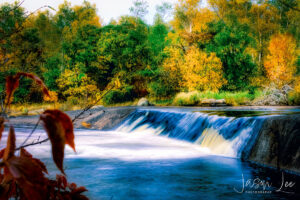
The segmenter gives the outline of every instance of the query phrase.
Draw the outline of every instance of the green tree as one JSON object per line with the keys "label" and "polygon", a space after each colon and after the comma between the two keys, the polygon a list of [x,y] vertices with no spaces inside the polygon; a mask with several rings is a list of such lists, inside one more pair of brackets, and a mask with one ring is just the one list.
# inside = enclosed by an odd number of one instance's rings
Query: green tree
{"label": "green tree", "polygon": [[148,37],[150,48],[151,53],[151,57],[153,60],[155,65],[157,66],[161,64],[165,56],[164,51],[165,47],[169,45],[170,44],[170,40],[168,38],[168,34],[170,29],[162,20],[158,14],[155,19],[154,25],[150,27],[150,29]]}
{"label": "green tree", "polygon": [[101,32],[100,37],[98,43],[98,51],[100,55],[100,63],[104,68],[107,72],[110,77],[114,76],[119,71],[130,72],[126,75],[130,76],[139,70],[144,69],[148,64],[149,55],[148,38],[148,27],[141,20],[130,17],[122,17],[118,25],[109,25],[101,28]]}
{"label": "green tree", "polygon": [[14,38],[22,29],[23,24],[25,20],[25,14],[23,8],[19,7],[18,4],[8,4],[6,3],[0,6],[0,62],[0,71],[5,71],[9,70],[8,67],[11,62],[12,62],[11,58],[11,54],[14,50],[13,45],[12,43]]}
{"label": "green tree", "polygon": [[57,91],[59,88],[56,81],[59,78],[62,71],[62,62],[59,55],[58,55],[51,57],[47,58],[46,62],[45,63],[45,71],[43,74],[43,78],[44,76],[45,83],[51,91]]}
{"label": "green tree", "polygon": [[250,45],[252,39],[249,35],[249,28],[245,25],[240,24],[236,21],[231,24],[231,26],[227,25],[222,21],[218,21],[210,24],[210,31],[214,37],[207,46],[206,49],[209,52],[215,52],[217,56],[221,59],[223,66],[224,76],[228,83],[225,87],[225,89],[232,90],[244,90],[249,86],[250,82],[251,75],[253,75],[256,69],[256,65],[252,61],[250,56],[245,52],[246,48]]}

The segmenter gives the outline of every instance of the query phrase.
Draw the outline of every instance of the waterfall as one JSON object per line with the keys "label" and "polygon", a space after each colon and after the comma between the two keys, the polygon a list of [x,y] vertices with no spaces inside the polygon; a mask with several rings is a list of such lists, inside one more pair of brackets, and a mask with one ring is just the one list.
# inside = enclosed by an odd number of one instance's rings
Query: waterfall
{"label": "waterfall", "polygon": [[232,117],[213,115],[208,113],[194,112],[182,112],[158,110],[152,110],[140,109],[130,114],[116,129],[118,131],[132,133],[148,132],[154,134],[186,141],[193,143],[213,154],[226,156],[230,157],[247,158],[255,142],[261,127],[266,116],[236,117]]}

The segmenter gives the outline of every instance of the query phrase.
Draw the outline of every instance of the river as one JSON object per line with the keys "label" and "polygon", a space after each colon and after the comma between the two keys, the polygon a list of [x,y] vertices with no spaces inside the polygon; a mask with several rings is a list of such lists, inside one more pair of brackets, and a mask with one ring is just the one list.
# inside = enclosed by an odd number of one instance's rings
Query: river
{"label": "river", "polygon": [[[126,120],[113,130],[107,131],[75,129],[75,135],[76,153],[66,146],[64,168],[69,180],[87,188],[86,195],[91,199],[112,200],[110,199],[151,200],[161,199],[165,200],[188,199],[195,200],[204,199],[299,199],[299,189],[300,181],[299,176],[269,168],[258,166],[252,163],[240,161],[241,155],[247,155],[263,120],[269,116],[264,113],[255,115],[246,113],[246,117],[236,117],[213,113],[183,112],[160,110],[150,111],[142,109],[131,114]],[[58,172],[51,158],[51,149],[49,143],[28,147],[28,151],[45,162],[52,178]],[[18,145],[24,140],[31,130],[26,128],[16,128]],[[31,141],[45,138],[46,134],[39,128],[32,137]],[[282,188],[282,181],[287,181],[295,183],[294,187]],[[2,149],[6,139],[5,135],[0,144]]]}

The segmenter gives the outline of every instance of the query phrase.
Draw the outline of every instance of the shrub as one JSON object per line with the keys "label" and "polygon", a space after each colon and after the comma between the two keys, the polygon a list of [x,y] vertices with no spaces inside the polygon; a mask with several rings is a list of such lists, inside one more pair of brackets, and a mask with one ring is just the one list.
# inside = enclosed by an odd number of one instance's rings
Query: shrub
{"label": "shrub", "polygon": [[300,92],[296,92],[295,91],[291,92],[288,96],[288,104],[291,105],[300,105]]}
{"label": "shrub", "polygon": [[249,103],[253,100],[261,96],[262,96],[262,92],[259,90],[254,90],[250,91],[226,92],[213,92],[209,91],[203,92],[199,92],[195,91],[186,93],[182,92],[176,95],[173,101],[173,105],[182,106],[188,106],[199,105],[201,104],[201,100],[206,99],[225,99],[226,103],[229,105],[237,106],[238,105],[244,105]]}
{"label": "shrub", "polygon": [[300,77],[298,76],[295,81],[294,86],[295,84],[294,88],[295,89],[291,91],[288,95],[288,104],[291,105],[300,105]]}
{"label": "shrub", "polygon": [[173,101],[173,105],[182,106],[187,106],[198,105],[200,103],[199,92],[195,91],[191,92],[187,92],[189,93],[182,92],[176,95]]}
{"label": "shrub", "polygon": [[150,94],[153,97],[169,97],[173,95],[174,95],[175,91],[173,86],[171,84],[167,84],[162,81],[158,81],[160,82],[153,82],[148,85]]}
{"label": "shrub", "polygon": [[132,101],[135,97],[136,96],[133,89],[133,86],[126,86],[120,89],[114,89],[110,91],[104,96],[103,101],[104,104],[108,105],[112,104],[121,103],[128,101]]}

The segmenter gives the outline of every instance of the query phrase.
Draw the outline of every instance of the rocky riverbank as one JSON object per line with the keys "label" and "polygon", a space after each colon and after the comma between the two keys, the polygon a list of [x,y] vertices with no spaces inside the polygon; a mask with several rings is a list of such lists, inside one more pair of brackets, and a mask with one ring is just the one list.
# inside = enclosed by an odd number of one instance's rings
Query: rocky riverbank
{"label": "rocky riverbank", "polygon": [[266,119],[262,127],[258,137],[249,157],[247,160],[260,164],[266,165],[274,167],[278,169],[283,169],[292,171],[296,172],[300,174],[300,115],[293,115],[289,116],[276,116]]}

